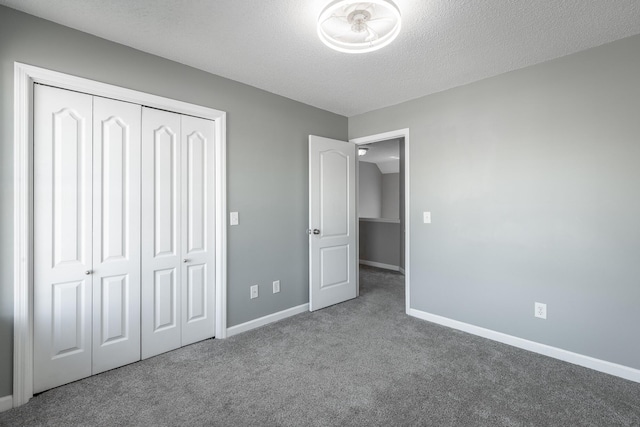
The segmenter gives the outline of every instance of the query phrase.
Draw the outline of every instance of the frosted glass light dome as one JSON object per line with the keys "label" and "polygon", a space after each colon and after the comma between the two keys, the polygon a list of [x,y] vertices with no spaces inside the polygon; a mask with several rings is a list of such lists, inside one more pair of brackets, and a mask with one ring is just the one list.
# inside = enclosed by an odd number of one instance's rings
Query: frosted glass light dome
{"label": "frosted glass light dome", "polygon": [[401,27],[401,16],[398,7],[390,0],[376,0],[364,2],[356,2],[348,0],[337,0],[328,4],[319,15],[317,29],[319,38],[329,47],[340,52],[353,53],[362,53],[375,51],[391,43],[399,34]]}

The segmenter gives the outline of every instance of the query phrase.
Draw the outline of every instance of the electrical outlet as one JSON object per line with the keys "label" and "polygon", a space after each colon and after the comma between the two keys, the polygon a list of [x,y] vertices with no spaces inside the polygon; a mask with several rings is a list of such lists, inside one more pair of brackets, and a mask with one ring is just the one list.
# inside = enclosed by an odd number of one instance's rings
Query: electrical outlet
{"label": "electrical outlet", "polygon": [[280,291],[280,281],[278,280],[274,281],[273,282],[273,293],[279,293]]}
{"label": "electrical outlet", "polygon": [[254,285],[250,287],[250,297],[251,299],[258,298],[259,294],[258,293],[258,285]]}
{"label": "electrical outlet", "polygon": [[543,303],[535,302],[534,305],[534,316],[538,318],[546,319],[547,317],[547,305]]}
{"label": "electrical outlet", "polygon": [[238,225],[239,223],[239,217],[238,212],[230,212],[230,224],[231,226]]}

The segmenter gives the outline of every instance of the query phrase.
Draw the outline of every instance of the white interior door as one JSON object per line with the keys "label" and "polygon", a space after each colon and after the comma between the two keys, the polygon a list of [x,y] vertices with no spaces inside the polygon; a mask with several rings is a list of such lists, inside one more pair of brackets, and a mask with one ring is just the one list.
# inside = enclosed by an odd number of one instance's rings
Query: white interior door
{"label": "white interior door", "polygon": [[181,343],[181,297],[180,288],[181,274],[180,267],[182,263],[180,243],[180,205],[181,195],[180,180],[181,170],[180,129],[181,119],[179,114],[143,107],[142,122],[142,305],[142,359],[180,347]]}
{"label": "white interior door", "polygon": [[94,96],[93,127],[94,131],[93,170],[93,328],[93,374],[101,372],[140,360],[140,159],[141,106],[133,104]]}
{"label": "white interior door", "polygon": [[215,224],[212,218],[215,211],[215,199],[214,148],[215,129],[213,121],[182,115],[181,129],[182,155],[181,181],[182,191],[181,243],[183,263],[181,272],[182,296],[182,337],[181,342],[183,346],[202,340],[213,337],[215,332],[215,294],[214,290],[215,270]]}
{"label": "white interior door", "polygon": [[92,97],[88,95],[35,84],[34,91],[34,266],[34,382],[35,393],[91,375],[92,363],[91,315],[92,283]]}
{"label": "white interior door", "polygon": [[356,187],[356,144],[315,136],[309,136],[309,208],[310,216],[309,229],[310,311],[316,310],[354,298],[357,294]]}

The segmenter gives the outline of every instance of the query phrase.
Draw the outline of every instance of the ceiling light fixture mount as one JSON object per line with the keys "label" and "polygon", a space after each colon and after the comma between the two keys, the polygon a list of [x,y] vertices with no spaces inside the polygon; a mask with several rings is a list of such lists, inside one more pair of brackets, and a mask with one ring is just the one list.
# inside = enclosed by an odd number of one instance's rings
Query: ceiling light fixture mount
{"label": "ceiling light fixture mount", "polygon": [[318,35],[324,44],[337,51],[348,53],[363,53],[375,51],[391,43],[399,34],[401,27],[401,16],[398,7],[390,0],[371,0],[364,2],[354,2],[350,0],[336,0],[329,3],[318,16],[317,29]]}

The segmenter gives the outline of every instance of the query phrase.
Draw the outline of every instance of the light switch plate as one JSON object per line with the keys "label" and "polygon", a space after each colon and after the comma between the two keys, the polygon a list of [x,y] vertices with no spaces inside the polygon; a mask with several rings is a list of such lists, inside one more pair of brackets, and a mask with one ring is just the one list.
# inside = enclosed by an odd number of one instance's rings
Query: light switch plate
{"label": "light switch plate", "polygon": [[239,217],[238,212],[230,212],[230,225],[238,225],[239,223]]}
{"label": "light switch plate", "polygon": [[429,212],[423,212],[423,222],[426,223],[431,223],[431,213]]}
{"label": "light switch plate", "polygon": [[277,281],[273,281],[273,293],[279,293],[280,291],[280,280],[275,280]]}

